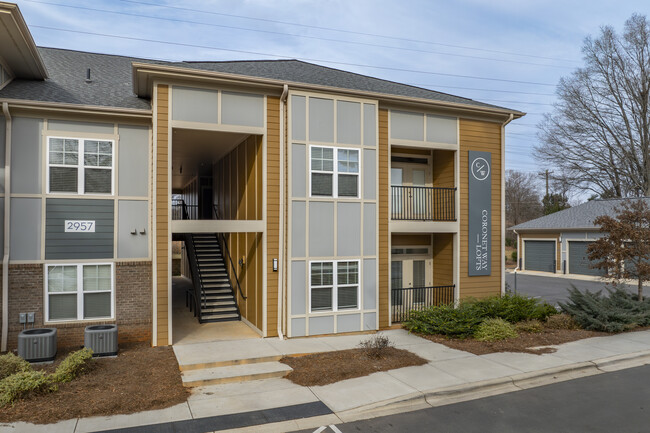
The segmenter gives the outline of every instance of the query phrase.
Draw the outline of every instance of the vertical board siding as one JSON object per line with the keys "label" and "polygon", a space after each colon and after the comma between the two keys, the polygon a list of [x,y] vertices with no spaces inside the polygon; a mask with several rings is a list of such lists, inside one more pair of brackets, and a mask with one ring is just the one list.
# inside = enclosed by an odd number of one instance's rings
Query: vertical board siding
{"label": "vertical board siding", "polygon": [[[460,298],[496,296],[501,294],[501,278],[502,268],[501,245],[501,199],[502,177],[501,161],[503,157],[501,150],[501,127],[500,123],[495,123],[464,119],[460,119],[459,123],[460,133],[460,262],[460,274],[459,289]],[[492,216],[491,269],[491,276],[468,276],[468,176],[468,154],[469,150],[491,152],[492,156],[492,196],[491,200]]]}
{"label": "vertical board siding", "polygon": [[156,204],[156,235],[155,242],[156,258],[155,262],[156,268],[156,291],[157,307],[155,312],[157,320],[157,345],[170,345],[168,331],[168,313],[170,306],[168,297],[169,271],[169,227],[168,223],[169,217],[169,179],[168,172],[170,155],[169,154],[169,136],[168,132],[169,120],[169,103],[168,94],[169,90],[167,85],[158,85],[156,94],[157,126],[156,158],[154,162],[156,170],[155,186]]}
{"label": "vertical board siding", "polygon": [[384,109],[380,109],[378,114],[379,116],[379,133],[378,166],[377,170],[378,174],[378,221],[379,240],[378,251],[378,264],[379,268],[378,283],[379,294],[378,305],[378,309],[379,329],[386,329],[389,325],[390,314],[389,301],[389,268],[390,264],[389,243],[389,156],[388,129],[388,110]]}
{"label": "vertical board siding", "polygon": [[266,181],[267,195],[266,218],[267,254],[266,261],[267,279],[266,283],[267,291],[267,336],[277,336],[278,310],[278,282],[277,273],[273,271],[273,258],[279,258],[280,241],[279,236],[280,195],[279,186],[279,179],[281,166],[280,155],[280,98],[268,96],[267,101],[267,177]]}
{"label": "vertical board siding", "polygon": [[[83,259],[109,259],[114,257],[114,200],[88,199],[46,199],[45,259],[50,260]],[[79,233],[65,232],[65,220],[72,220],[95,221],[95,232]]]}

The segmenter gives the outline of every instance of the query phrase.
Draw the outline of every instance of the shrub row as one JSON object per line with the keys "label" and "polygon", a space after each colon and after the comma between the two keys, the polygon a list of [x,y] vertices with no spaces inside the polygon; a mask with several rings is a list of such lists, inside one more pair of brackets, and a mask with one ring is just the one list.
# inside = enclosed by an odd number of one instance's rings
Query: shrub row
{"label": "shrub row", "polygon": [[512,324],[528,320],[544,320],[557,312],[555,308],[547,303],[523,296],[506,294],[502,297],[492,297],[484,299],[462,301],[456,308],[452,305],[433,306],[423,310],[411,312],[410,319],[402,325],[411,332],[427,334],[440,334],[457,338],[464,338],[474,335],[479,325],[487,319],[501,319]]}
{"label": "shrub row", "polygon": [[21,358],[10,353],[0,357],[0,407],[6,406],[31,393],[49,392],[56,391],[59,383],[69,382],[79,375],[87,371],[90,367],[93,352],[89,349],[83,349],[72,353],[65,358],[57,368],[54,373],[49,375],[42,371],[34,371],[29,363]]}

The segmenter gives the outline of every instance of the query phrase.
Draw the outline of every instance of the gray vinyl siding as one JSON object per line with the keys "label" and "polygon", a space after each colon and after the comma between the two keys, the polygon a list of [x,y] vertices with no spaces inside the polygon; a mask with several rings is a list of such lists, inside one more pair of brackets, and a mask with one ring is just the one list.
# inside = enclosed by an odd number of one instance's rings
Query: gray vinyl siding
{"label": "gray vinyl siding", "polygon": [[360,332],[361,316],[360,312],[355,314],[337,315],[337,333],[348,332]]}
{"label": "gray vinyl siding", "polygon": [[48,120],[48,131],[60,131],[71,132],[88,133],[112,135],[114,134],[114,123],[97,123],[73,121],[53,120]]}
{"label": "gray vinyl siding", "polygon": [[41,259],[41,206],[42,202],[40,198],[11,198],[11,221],[10,240],[11,244],[10,255],[10,260],[37,260]]}
{"label": "gray vinyl siding", "polygon": [[6,134],[6,125],[5,118],[0,115],[0,193],[5,193],[5,178],[4,174],[5,158],[5,150],[6,142],[5,144]]}
{"label": "gray vinyl siding", "polygon": [[198,89],[189,88],[174,86],[172,89],[172,120],[188,121],[218,124],[218,91],[214,90]]}
{"label": "gray vinyl siding", "polygon": [[149,207],[147,201],[125,200],[118,200],[118,258],[148,258],[148,238],[149,234],[148,225],[148,213]]}
{"label": "gray vinyl siding", "polygon": [[42,133],[43,123],[42,119],[15,117],[12,121],[12,144],[11,167],[11,187],[12,193],[23,194],[40,194],[42,183]]}
{"label": "gray vinyl siding", "polygon": [[119,156],[118,160],[119,168],[118,191],[120,196],[147,197],[149,193],[148,188],[150,182],[149,177],[149,127],[119,125]]}
{"label": "gray vinyl siding", "polygon": [[[88,199],[46,199],[46,208],[45,260],[84,259],[109,259],[114,257],[114,200]],[[94,233],[65,233],[65,220],[95,220],[96,228]]]}

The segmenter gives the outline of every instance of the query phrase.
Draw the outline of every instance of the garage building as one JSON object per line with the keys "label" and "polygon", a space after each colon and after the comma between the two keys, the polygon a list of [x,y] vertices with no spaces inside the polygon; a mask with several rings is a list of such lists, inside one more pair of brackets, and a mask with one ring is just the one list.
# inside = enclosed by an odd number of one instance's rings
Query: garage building
{"label": "garage building", "polygon": [[[592,267],[587,255],[587,248],[590,243],[603,236],[598,226],[594,225],[593,220],[602,215],[616,216],[618,208],[622,205],[624,199],[610,199],[606,200],[595,200],[517,225],[509,228],[517,235],[518,271],[537,271],[553,273],[596,276],[602,275],[603,271]],[[650,207],[650,198],[644,198],[646,202]]]}

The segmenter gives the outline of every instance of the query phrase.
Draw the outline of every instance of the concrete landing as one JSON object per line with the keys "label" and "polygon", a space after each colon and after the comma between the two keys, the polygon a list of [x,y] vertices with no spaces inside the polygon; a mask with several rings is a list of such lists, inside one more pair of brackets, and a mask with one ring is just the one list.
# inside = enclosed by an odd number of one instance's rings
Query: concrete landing
{"label": "concrete landing", "polygon": [[292,368],[283,363],[277,362],[263,362],[249,363],[185,371],[181,374],[184,387],[194,387],[257,380],[283,377],[293,370]]}

